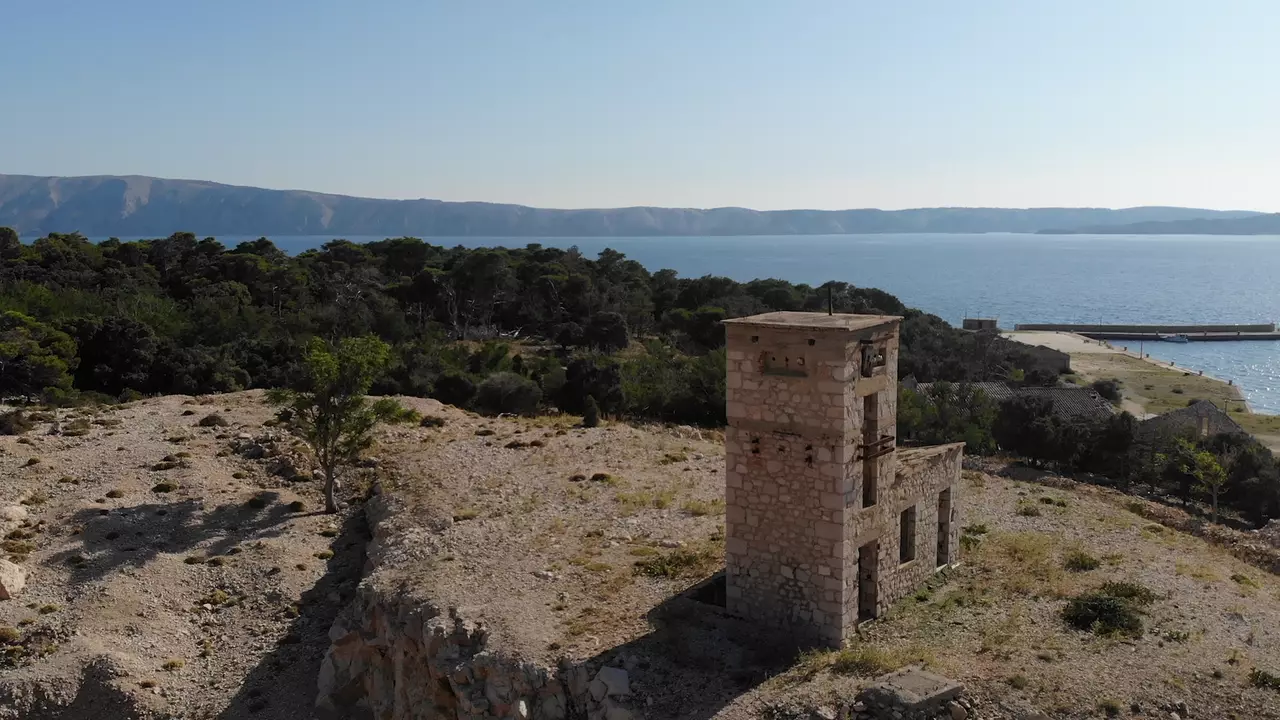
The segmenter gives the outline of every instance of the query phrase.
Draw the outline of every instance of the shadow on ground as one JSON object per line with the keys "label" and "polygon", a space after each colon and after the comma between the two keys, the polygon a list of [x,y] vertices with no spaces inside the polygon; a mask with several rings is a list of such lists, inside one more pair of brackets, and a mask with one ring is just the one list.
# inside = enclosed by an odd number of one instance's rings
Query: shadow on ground
{"label": "shadow on ground", "polygon": [[300,614],[291,622],[285,636],[246,675],[238,692],[217,717],[221,720],[242,720],[246,718],[294,719],[303,720],[314,717],[317,678],[322,660],[329,646],[328,632],[339,612],[349,604],[361,579],[366,545],[371,537],[363,509],[357,507],[344,521],[339,534],[329,545],[334,554],[327,562],[325,574],[303,593],[298,603]]}
{"label": "shadow on ground", "polygon": [[83,509],[72,516],[71,523],[78,531],[79,547],[62,551],[51,556],[45,563],[69,565],[77,581],[93,581],[112,575],[127,567],[141,568],[163,553],[180,554],[212,541],[202,552],[208,557],[226,554],[231,548],[246,542],[279,536],[288,529],[288,521],[303,515],[281,504],[279,493],[265,491],[258,494],[253,505],[227,503],[205,513],[203,503],[192,499],[141,504],[119,508]]}

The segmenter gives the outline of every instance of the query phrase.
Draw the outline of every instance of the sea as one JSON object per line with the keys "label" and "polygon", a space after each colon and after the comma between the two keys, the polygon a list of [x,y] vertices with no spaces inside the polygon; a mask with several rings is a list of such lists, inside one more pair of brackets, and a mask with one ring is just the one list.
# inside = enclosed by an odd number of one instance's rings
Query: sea
{"label": "sea", "polygon": [[[963,317],[998,318],[1001,327],[1011,328],[1018,323],[1164,323],[1171,324],[1272,322],[1280,319],[1280,236],[1050,235],[992,233],[988,234],[912,234],[671,237],[424,238],[434,245],[477,247],[522,247],[530,243],[562,248],[575,247],[590,257],[609,247],[653,270],[671,268],[683,276],[722,275],[742,282],[757,278],[777,278],[814,285],[833,280],[889,291],[909,306],[921,308],[958,325]],[[1245,341],[1239,342],[1145,343],[1151,356],[1239,384],[1254,411],[1280,415],[1280,341]],[[295,236],[271,238],[283,251],[297,253],[327,243],[332,237]],[[222,237],[218,239],[229,246],[252,237]],[[383,238],[347,237],[355,243]]]}

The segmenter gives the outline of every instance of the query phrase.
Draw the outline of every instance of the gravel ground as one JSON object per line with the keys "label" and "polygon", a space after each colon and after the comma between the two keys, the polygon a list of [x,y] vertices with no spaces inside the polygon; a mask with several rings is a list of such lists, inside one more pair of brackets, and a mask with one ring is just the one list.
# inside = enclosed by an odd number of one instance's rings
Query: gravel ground
{"label": "gravel ground", "polygon": [[[102,717],[100,704],[82,702],[86,691],[137,713],[181,717],[308,718],[315,693],[315,676],[331,619],[357,583],[365,532],[356,518],[309,513],[322,505],[319,482],[295,482],[268,472],[291,454],[286,443],[265,443],[263,458],[248,459],[231,450],[232,446],[263,446],[236,437],[261,437],[271,413],[256,392],[201,399],[164,397],[90,415],[87,435],[47,435],[47,423],[21,437],[0,437],[0,505],[26,509],[27,520],[5,525],[3,533],[35,546],[33,553],[12,542],[6,549],[32,574],[18,598],[0,603],[0,626],[16,627],[23,635],[23,657],[0,668],[0,717]],[[200,427],[197,422],[215,412],[231,423],[226,427]]]}
{"label": "gravel ground", "polygon": [[[84,436],[47,435],[44,426],[22,438],[0,437],[0,508],[21,507],[30,517],[4,527],[35,547],[8,546],[33,576],[18,599],[0,602],[0,625],[19,629],[24,656],[0,668],[0,717],[129,717],[310,718],[317,670],[331,620],[356,589],[370,531],[377,537],[379,563],[364,581],[371,588],[450,607],[486,624],[495,653],[534,663],[623,659],[645,717],[748,720],[789,707],[837,706],[871,678],[871,668],[836,674],[831,653],[796,660],[782,646],[766,647],[710,605],[671,599],[721,567],[723,442],[718,433],[660,426],[579,428],[575,418],[482,418],[421,399],[402,399],[440,427],[394,426],[381,432],[375,460],[343,489],[354,502],[376,478],[392,510],[375,529],[365,528],[359,511],[331,517],[307,512],[320,504],[319,484],[276,429],[262,427],[271,415],[256,392],[202,399],[164,397],[101,413]],[[1253,668],[1280,674],[1280,581],[1221,548],[1134,515],[1125,496],[1089,486],[1054,487],[966,470],[960,513],[969,531],[960,564],[865,630],[853,653],[875,653],[877,667],[919,662],[964,682],[977,718],[1020,718],[1035,710],[1060,718],[1101,717],[1107,705],[1168,720],[1181,702],[1190,718],[1280,718],[1280,692],[1250,685]],[[1155,592],[1141,639],[1109,639],[1070,629],[1059,618],[1067,597],[1109,580],[1137,581]],[[1101,561],[1093,571],[1068,572],[1063,560],[1077,550]],[[231,426],[200,428],[197,421],[217,411]]]}

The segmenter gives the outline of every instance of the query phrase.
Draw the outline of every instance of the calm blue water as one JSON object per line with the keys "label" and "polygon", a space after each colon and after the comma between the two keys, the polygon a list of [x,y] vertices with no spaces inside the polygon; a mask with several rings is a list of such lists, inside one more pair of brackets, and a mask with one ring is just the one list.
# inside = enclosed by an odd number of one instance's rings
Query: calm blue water
{"label": "calm blue water", "polygon": [[[1124,323],[1253,323],[1280,320],[1280,236],[1066,236],[1007,234],[902,234],[892,235],[606,238],[429,238],[431,244],[478,246],[522,246],[532,241],[555,247],[577,246],[588,257],[610,247],[654,270],[671,267],[683,276],[724,275],[741,281],[771,276],[811,284],[840,280],[890,291],[910,306],[922,308],[956,324],[965,316],[997,317],[1004,328],[1022,322]],[[1280,342],[1148,343],[1145,349],[1154,356],[1240,383],[1255,410],[1280,414]],[[329,237],[283,237],[274,242],[292,254],[325,243]],[[219,238],[229,246],[246,238]],[[378,239],[350,237],[354,242]]]}

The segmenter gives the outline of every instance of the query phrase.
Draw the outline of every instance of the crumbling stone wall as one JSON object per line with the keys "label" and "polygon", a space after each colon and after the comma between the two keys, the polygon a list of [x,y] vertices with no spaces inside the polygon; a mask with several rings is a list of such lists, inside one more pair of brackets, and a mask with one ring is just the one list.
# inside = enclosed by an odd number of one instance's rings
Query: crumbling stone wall
{"label": "crumbling stone wall", "polygon": [[382,720],[636,720],[640,718],[625,706],[631,690],[626,670],[616,667],[591,668],[577,663],[549,668],[505,657],[489,648],[486,631],[453,612],[441,613],[439,608],[366,589],[330,630],[331,646],[322,664],[318,681],[317,716],[330,719],[375,718]]}
{"label": "crumbling stone wall", "polygon": [[[851,594],[858,595],[857,576],[859,549],[872,542],[877,543],[875,615],[882,614],[894,603],[911,593],[941,567],[953,563],[958,556],[961,460],[963,443],[943,446],[897,450],[899,469],[893,484],[883,492],[878,505],[864,510],[846,526],[847,577],[852,578]],[[915,549],[911,560],[902,562],[900,525],[903,511],[915,508],[913,540]],[[947,532],[942,545],[947,557],[938,557],[940,518]],[[939,497],[947,492],[945,515],[939,517]]]}

